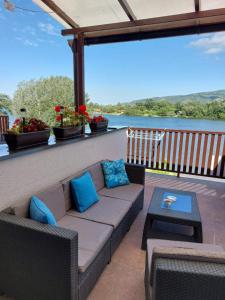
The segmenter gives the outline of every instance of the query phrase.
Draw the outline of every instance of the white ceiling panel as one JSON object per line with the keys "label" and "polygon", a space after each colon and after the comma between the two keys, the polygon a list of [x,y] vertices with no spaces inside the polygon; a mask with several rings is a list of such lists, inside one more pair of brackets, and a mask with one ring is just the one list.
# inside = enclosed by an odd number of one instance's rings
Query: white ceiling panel
{"label": "white ceiling panel", "polygon": [[[54,3],[68,16],[77,24],[81,27],[88,26],[97,25],[127,21],[129,20],[126,14],[122,8],[118,0],[54,0]],[[39,0],[33,0],[36,2],[42,2]]]}
{"label": "white ceiling panel", "polygon": [[42,9],[46,12],[51,12],[51,13],[48,14],[55,19],[57,21],[65,27],[63,28],[71,28],[65,21],[60,18],[57,14],[53,13],[52,12],[51,9],[40,0],[31,0],[36,4]]}
{"label": "white ceiling panel", "polygon": [[195,10],[194,1],[195,0],[127,0],[131,8],[138,19],[143,19],[159,17],[164,16],[174,15],[192,12]]}
{"label": "white ceiling panel", "polygon": [[[118,0],[53,0],[52,2],[61,9],[64,13],[79,26],[82,27],[115,23],[130,21]],[[143,19],[154,18],[175,15],[193,12],[195,11],[195,0],[124,0],[129,6],[138,20]],[[216,9],[225,8],[225,0],[200,0],[200,10],[202,11]],[[54,13],[50,13],[50,15],[62,24],[66,29],[71,27],[60,17]],[[32,0],[44,10],[48,12],[52,10],[40,0]]]}
{"label": "white ceiling panel", "polygon": [[209,10],[216,9],[225,8],[225,0],[200,0],[200,10]]}

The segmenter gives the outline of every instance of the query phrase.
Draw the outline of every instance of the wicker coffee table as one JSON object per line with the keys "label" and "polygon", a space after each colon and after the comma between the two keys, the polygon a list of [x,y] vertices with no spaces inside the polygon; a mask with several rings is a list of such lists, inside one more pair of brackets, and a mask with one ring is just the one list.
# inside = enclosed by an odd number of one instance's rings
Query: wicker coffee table
{"label": "wicker coffee table", "polygon": [[[146,219],[143,233],[142,244],[142,249],[146,249],[146,243],[147,239],[152,238],[172,240],[176,240],[193,242],[202,243],[203,238],[202,235],[202,225],[196,195],[196,193],[192,192],[171,189],[156,187],[154,190],[152,198],[149,207]],[[176,196],[176,202],[172,203],[170,207],[166,206],[165,202],[163,200],[168,196]]]}

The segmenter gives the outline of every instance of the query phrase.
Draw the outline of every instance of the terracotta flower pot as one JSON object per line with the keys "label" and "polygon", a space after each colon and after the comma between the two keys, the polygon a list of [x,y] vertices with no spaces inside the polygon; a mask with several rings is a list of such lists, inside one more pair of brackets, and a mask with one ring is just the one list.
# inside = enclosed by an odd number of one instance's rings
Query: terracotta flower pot
{"label": "terracotta flower pot", "polygon": [[108,120],[101,122],[93,122],[89,123],[90,128],[92,133],[100,132],[102,131],[106,131],[108,127]]}
{"label": "terracotta flower pot", "polygon": [[48,144],[48,140],[50,135],[50,129],[45,129],[45,130],[33,132],[23,133],[17,134],[19,135],[8,133],[4,133],[5,140],[9,148],[9,150],[17,150],[21,149],[28,148],[41,145]]}
{"label": "terracotta flower pot", "polygon": [[73,138],[78,137],[82,134],[82,126],[72,126],[70,127],[63,127],[65,128],[59,127],[54,127],[53,130],[54,134],[56,138],[56,140],[62,140],[69,139]]}

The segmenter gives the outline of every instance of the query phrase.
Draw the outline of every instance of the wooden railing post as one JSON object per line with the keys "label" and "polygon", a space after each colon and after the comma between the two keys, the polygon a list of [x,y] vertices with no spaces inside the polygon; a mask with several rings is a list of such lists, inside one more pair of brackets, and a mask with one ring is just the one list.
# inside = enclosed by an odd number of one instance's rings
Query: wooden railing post
{"label": "wooden railing post", "polygon": [[9,126],[9,119],[7,115],[0,115],[0,142],[3,142],[4,141],[3,134],[8,130]]}

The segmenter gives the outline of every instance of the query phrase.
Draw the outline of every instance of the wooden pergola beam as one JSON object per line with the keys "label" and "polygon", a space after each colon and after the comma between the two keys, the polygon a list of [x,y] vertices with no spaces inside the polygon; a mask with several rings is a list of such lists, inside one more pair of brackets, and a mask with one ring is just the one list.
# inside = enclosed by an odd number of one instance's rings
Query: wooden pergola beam
{"label": "wooden pergola beam", "polygon": [[174,23],[179,21],[182,26],[182,22],[185,22],[193,20],[197,22],[200,22],[206,18],[213,17],[218,17],[225,16],[225,8],[219,9],[189,13],[182,14],[162,17],[152,18],[139,20],[135,20],[135,23],[131,21],[123,22],[108,24],[91,26],[85,27],[81,27],[69,29],[65,29],[61,32],[63,36],[72,35],[80,33],[84,33],[87,34],[93,32],[99,32],[99,36],[101,36],[101,32],[107,31],[114,31],[122,29],[127,29],[129,32],[131,27],[137,28],[143,26],[154,25],[158,25],[158,26],[162,25],[166,23],[170,23],[172,28]]}
{"label": "wooden pergola beam", "polygon": [[131,22],[133,22],[137,19],[131,8],[126,0],[118,0],[118,1],[126,14]]}
{"label": "wooden pergola beam", "polygon": [[[87,45],[93,45],[111,43],[122,42],[135,41],[139,41],[149,39],[162,38],[180,36],[190,35],[194,34],[209,33],[221,31],[225,31],[225,20],[224,22],[216,24],[207,24],[188,26],[181,28],[174,28],[159,30],[142,32],[138,32],[125,34],[121,34],[96,37],[88,37],[84,38],[84,44]],[[71,40],[69,40],[70,44]]]}
{"label": "wooden pergola beam", "polygon": [[200,11],[200,0],[195,0],[195,11],[198,12]]}
{"label": "wooden pergola beam", "polygon": [[77,23],[71,18],[61,9],[51,0],[42,0],[43,3],[47,6],[57,15],[70,26],[73,28],[79,27]]}
{"label": "wooden pergola beam", "polygon": [[69,45],[70,45],[73,52],[74,73],[74,102],[76,110],[78,110],[79,106],[85,104],[85,99],[84,78],[84,38],[82,34],[79,34],[76,39],[74,39],[71,41],[69,41]]}

